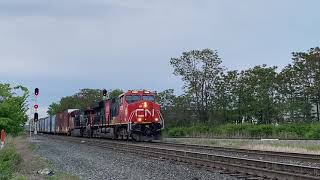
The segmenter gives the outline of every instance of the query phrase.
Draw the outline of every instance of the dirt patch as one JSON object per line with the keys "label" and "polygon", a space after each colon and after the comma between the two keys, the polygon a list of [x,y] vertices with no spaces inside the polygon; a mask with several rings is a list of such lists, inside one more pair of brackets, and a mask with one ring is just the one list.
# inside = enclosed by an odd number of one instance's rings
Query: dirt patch
{"label": "dirt patch", "polygon": [[[22,159],[22,163],[21,163],[19,171],[15,175],[15,179],[41,180],[45,179],[46,180],[78,180],[79,178],[66,172],[56,170],[51,162],[50,162],[38,154],[37,155],[36,149],[38,148],[37,143],[41,142],[42,141],[34,137],[30,139],[25,136],[18,136],[20,137],[12,138],[12,142],[17,152],[20,156]],[[53,175],[49,176],[45,175],[41,175],[37,173],[40,170],[42,170],[46,168],[50,169],[48,170],[53,170]]]}
{"label": "dirt patch", "polygon": [[29,141],[30,140],[23,136],[21,136],[13,139],[13,143],[17,151],[20,155],[23,160],[21,167],[20,174],[24,175],[27,179],[41,180],[45,178],[38,174],[37,175],[37,171],[40,169],[44,168],[45,162],[45,161],[41,159],[41,157],[37,155],[32,152],[32,146],[29,142]]}

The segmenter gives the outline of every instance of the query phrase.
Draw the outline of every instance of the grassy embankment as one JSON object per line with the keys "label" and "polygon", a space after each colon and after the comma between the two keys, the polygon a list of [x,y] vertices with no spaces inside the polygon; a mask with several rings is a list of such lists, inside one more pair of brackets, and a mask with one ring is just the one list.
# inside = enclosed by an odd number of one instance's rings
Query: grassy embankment
{"label": "grassy embankment", "polygon": [[22,159],[18,153],[17,153],[15,148],[11,142],[10,144],[10,138],[9,138],[8,142],[4,148],[5,149],[0,150],[0,179],[9,179],[13,178],[13,174],[19,170],[22,160]]}
{"label": "grassy embankment", "polygon": [[189,127],[175,127],[166,129],[164,133],[166,137],[195,137],[218,138],[268,138],[291,139],[314,139],[312,140],[320,139],[320,123],[303,123],[299,124],[292,124],[270,125],[265,125],[243,124],[229,124],[216,126],[204,125],[196,125]]}
{"label": "grassy embankment", "polygon": [[53,165],[49,162],[45,160],[34,152],[36,147],[34,144],[30,144],[26,137],[27,136],[10,137],[10,135],[7,139],[6,145],[4,149],[0,150],[0,180],[13,179],[17,180],[38,179],[47,179],[52,180],[65,179],[70,180],[79,179],[76,177],[63,172],[58,171],[53,171],[56,173],[52,176],[42,176],[36,173],[39,170],[45,168],[53,169],[54,170]]}

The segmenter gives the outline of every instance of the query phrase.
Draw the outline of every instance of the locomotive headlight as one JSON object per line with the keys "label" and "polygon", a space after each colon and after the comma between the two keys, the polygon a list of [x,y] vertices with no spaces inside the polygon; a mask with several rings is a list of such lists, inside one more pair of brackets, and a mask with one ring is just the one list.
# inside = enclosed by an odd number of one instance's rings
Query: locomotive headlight
{"label": "locomotive headlight", "polygon": [[144,108],[147,108],[148,106],[147,102],[144,102],[143,105]]}
{"label": "locomotive headlight", "polygon": [[159,119],[157,118],[155,118],[155,121],[159,121]]}
{"label": "locomotive headlight", "polygon": [[140,122],[142,121],[142,118],[139,118],[137,119],[139,123]]}

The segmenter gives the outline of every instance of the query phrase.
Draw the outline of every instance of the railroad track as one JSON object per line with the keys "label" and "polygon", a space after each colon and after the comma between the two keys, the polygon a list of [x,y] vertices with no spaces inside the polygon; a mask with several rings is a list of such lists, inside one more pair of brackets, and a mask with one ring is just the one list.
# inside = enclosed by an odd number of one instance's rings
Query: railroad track
{"label": "railroad track", "polygon": [[127,143],[123,141],[118,141],[95,139],[80,138],[74,137],[51,136],[49,138],[85,144],[97,147],[112,149],[119,151],[134,153],[150,157],[150,156],[158,158],[172,160],[195,165],[210,170],[214,170],[218,169],[223,170],[223,173],[227,173],[245,179],[277,179],[300,180],[311,180],[320,179],[320,168],[306,166],[302,166],[275,162],[233,157],[227,156],[215,155],[208,153],[202,153],[191,151],[178,149],[171,149],[159,147],[146,146],[145,144],[141,144]]}
{"label": "railroad track", "polygon": [[319,163],[320,165],[320,155],[314,154],[290,153],[288,152],[264,151],[260,150],[255,150],[236,148],[223,147],[211,146],[197,145],[183,144],[177,143],[157,142],[152,142],[153,144],[175,148],[192,149],[201,151],[216,152],[222,152],[235,153],[245,155],[251,155],[263,158],[264,159],[284,159],[288,160],[305,162],[314,163]]}

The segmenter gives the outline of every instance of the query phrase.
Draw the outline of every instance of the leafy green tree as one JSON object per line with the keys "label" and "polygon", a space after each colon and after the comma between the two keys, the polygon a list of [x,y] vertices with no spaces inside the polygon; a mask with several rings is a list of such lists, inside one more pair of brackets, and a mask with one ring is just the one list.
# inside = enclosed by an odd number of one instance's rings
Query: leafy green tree
{"label": "leafy green tree", "polygon": [[[1,84],[0,82],[0,129],[5,129],[8,133],[15,134],[16,134],[23,130],[24,125],[25,123],[28,119],[26,112],[28,110],[27,105],[27,100],[29,92],[27,88],[22,86],[11,87],[10,84]],[[18,93],[21,94],[22,92],[22,95],[18,95]]]}
{"label": "leafy green tree", "polygon": [[[219,121],[216,123],[224,123],[236,121],[236,115],[237,101],[236,90],[238,79],[238,72],[236,71],[228,71],[225,73],[223,72],[219,78],[217,82],[216,87],[214,99],[214,108],[213,106],[214,111],[212,115],[214,117],[213,121]],[[220,117],[222,118],[217,118]]]}
{"label": "leafy green tree", "polygon": [[166,127],[185,126],[193,124],[197,119],[197,117],[195,113],[195,107],[189,102],[192,102],[191,97],[185,94],[178,96],[175,95],[173,89],[167,89],[157,94],[157,102],[161,107],[161,112],[166,122]]}
{"label": "leafy green tree", "polygon": [[238,108],[240,113],[239,117],[244,119],[246,121],[250,122],[253,120],[257,120],[258,123],[270,123],[278,117],[278,113],[277,108],[278,104],[276,99],[277,95],[276,86],[277,88],[276,82],[277,76],[276,67],[268,67],[265,65],[260,66],[255,66],[255,67],[242,72],[241,72],[238,84],[237,92],[238,96]]}
{"label": "leafy green tree", "polygon": [[160,105],[162,110],[164,110],[172,108],[174,106],[174,102],[176,97],[174,94],[174,89],[168,89],[166,90],[165,90],[161,92],[157,93],[156,99],[158,104]]}
{"label": "leafy green tree", "polygon": [[115,90],[111,90],[110,95],[109,94],[110,98],[114,98],[117,97],[123,93],[123,90],[119,89],[113,89]]}
{"label": "leafy green tree", "polygon": [[[292,53],[293,57],[293,62],[284,68],[280,74],[279,78],[280,82],[280,91],[283,96],[282,100],[284,105],[283,114],[296,121],[308,121],[312,120],[316,115],[318,122],[320,119],[319,114],[320,92],[320,47],[312,48],[307,52],[296,52]],[[313,106],[316,106],[316,111],[315,116],[312,112]]]}
{"label": "leafy green tree", "polygon": [[[318,121],[320,120],[319,114],[320,92],[320,47],[315,47],[317,48],[312,48],[307,52],[297,52],[293,53],[293,67],[296,72],[297,72],[297,76],[303,86],[303,90],[302,94],[303,94],[306,100],[310,102],[310,104],[315,104],[317,107],[317,113],[316,113]],[[311,106],[307,104],[306,109],[306,111],[311,112],[310,110]],[[306,118],[312,118],[312,114]],[[308,116],[309,114],[305,114]]]}
{"label": "leafy green tree", "polygon": [[302,121],[307,120],[304,118],[308,117],[311,109],[306,109],[306,107],[310,107],[309,103],[306,99],[304,95],[304,88],[300,78],[296,71],[290,63],[289,65],[284,68],[279,74],[277,79],[278,83],[278,88],[277,88],[280,95],[279,102],[281,104],[280,108],[282,118],[283,116],[283,121],[291,122],[292,121]]}
{"label": "leafy green tree", "polygon": [[[68,109],[85,109],[91,106],[93,102],[96,102],[102,100],[102,93],[100,89],[92,89],[86,88],[81,90],[75,94],[71,96],[62,97],[60,101],[57,103],[53,102],[49,107],[47,112],[49,115],[53,115],[59,112],[61,112]],[[123,93],[123,91],[119,89],[113,89],[115,90],[110,90],[110,98],[117,97],[121,94]]]}
{"label": "leafy green tree", "polygon": [[221,61],[216,51],[213,51],[209,49],[202,50],[194,50],[187,52],[182,53],[182,56],[178,58],[171,58],[170,63],[173,66],[175,75],[181,76],[185,84],[184,85],[185,92],[191,97],[192,101],[195,105],[197,114],[198,114],[200,120],[207,121],[209,117],[209,112],[212,105],[215,87],[217,81],[220,73],[222,72],[223,68],[221,65]]}
{"label": "leafy green tree", "polygon": [[47,113],[50,115],[53,115],[60,111],[60,109],[59,111],[60,105],[57,103],[54,102],[49,105]]}
{"label": "leafy green tree", "polygon": [[75,94],[71,96],[62,97],[60,101],[57,103],[53,102],[49,107],[47,112],[49,115],[53,115],[59,112],[61,112],[68,109],[85,109],[89,107],[92,103],[97,101],[102,100],[102,95],[101,90],[97,89],[91,89],[85,88],[87,89],[82,89],[78,92]]}

